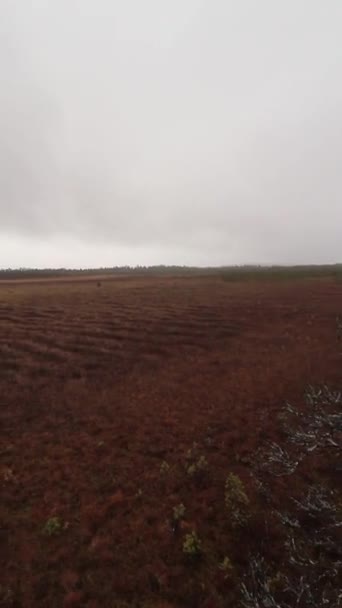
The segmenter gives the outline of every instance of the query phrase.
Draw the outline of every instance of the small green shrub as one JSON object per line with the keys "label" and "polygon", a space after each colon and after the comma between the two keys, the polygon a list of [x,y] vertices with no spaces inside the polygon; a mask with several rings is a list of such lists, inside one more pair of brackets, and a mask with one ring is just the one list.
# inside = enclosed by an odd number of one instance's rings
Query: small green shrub
{"label": "small green shrub", "polygon": [[186,509],[183,503],[180,503],[180,504],[174,507],[173,508],[173,520],[174,522],[178,522],[183,519],[186,511]]}
{"label": "small green shrub", "polygon": [[194,459],[198,453],[198,450],[199,446],[197,442],[193,442],[193,444],[191,448],[187,451],[186,455],[186,459],[189,460]]}
{"label": "small green shrub", "polygon": [[162,474],[166,474],[168,473],[170,469],[170,465],[165,461],[163,461],[160,466],[160,473]]}
{"label": "small green shrub", "polygon": [[196,532],[192,530],[192,532],[186,535],[183,544],[183,553],[192,558],[196,558],[200,557],[202,550],[202,544]]}
{"label": "small green shrub", "polygon": [[226,579],[230,577],[231,576],[234,569],[230,559],[226,556],[225,556],[223,560],[219,565],[220,570],[222,570],[224,574],[224,578]]}
{"label": "small green shrub", "polygon": [[250,502],[245,490],[244,484],[240,478],[233,473],[230,473],[227,478],[225,484],[225,504],[227,509],[233,526],[242,526],[246,524],[249,518],[249,506]]}
{"label": "small green shrub", "polygon": [[190,476],[195,476],[198,474],[204,473],[208,468],[208,463],[205,457],[201,456],[202,457],[199,457],[197,461],[191,463],[187,468],[187,474]]}
{"label": "small green shrub", "polygon": [[54,536],[60,534],[63,528],[63,526],[62,522],[59,517],[50,517],[46,522],[44,526],[42,531],[44,535],[50,536]]}

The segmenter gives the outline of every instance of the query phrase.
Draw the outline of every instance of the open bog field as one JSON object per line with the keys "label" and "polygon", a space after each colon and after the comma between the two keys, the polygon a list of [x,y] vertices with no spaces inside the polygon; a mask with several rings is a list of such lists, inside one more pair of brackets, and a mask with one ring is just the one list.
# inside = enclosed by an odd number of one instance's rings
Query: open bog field
{"label": "open bog field", "polygon": [[340,547],[341,496],[338,483],[341,441],[342,337],[342,283],[331,279],[228,282],[215,275],[207,277],[132,277],[0,282],[0,606],[24,607],[149,608],[195,607],[206,608],[237,607],[338,606],[339,570],[342,559]]}

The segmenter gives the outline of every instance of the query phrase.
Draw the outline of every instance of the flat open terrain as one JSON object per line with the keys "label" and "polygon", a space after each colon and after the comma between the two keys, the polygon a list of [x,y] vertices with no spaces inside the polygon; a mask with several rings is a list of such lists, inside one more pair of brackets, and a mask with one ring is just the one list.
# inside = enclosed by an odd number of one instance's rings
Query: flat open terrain
{"label": "flat open terrain", "polygon": [[[337,486],[339,443],[337,416],[341,406],[337,391],[342,388],[342,349],[336,317],[342,313],[342,283],[329,279],[269,282],[263,281],[230,282],[214,277],[127,277],[99,279],[0,282],[0,606],[25,607],[148,608],[250,606],[320,606],[326,597],[335,606],[339,561],[336,516],[341,498]],[[322,443],[307,410],[311,402],[304,394],[310,384],[331,418],[322,422]],[[313,514],[301,507],[311,490],[331,505]],[[284,427],[284,403],[291,402],[302,415]],[[267,595],[263,579],[279,604],[257,604],[257,593]],[[265,558],[265,571],[253,579],[255,555]],[[298,421],[311,431],[311,438],[296,437]],[[328,385],[329,397],[318,396],[321,386]],[[319,531],[333,543],[324,548]],[[303,579],[307,584],[296,605]],[[230,472],[233,486],[224,486]],[[242,482],[239,492],[236,486],[236,478]]]}

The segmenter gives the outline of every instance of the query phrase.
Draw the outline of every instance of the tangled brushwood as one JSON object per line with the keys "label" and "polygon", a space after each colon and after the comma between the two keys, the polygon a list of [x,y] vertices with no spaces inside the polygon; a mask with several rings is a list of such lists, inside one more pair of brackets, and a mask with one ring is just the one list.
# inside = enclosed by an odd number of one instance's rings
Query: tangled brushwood
{"label": "tangled brushwood", "polygon": [[[308,386],[302,406],[297,408],[287,402],[280,416],[286,440],[286,447],[275,443],[269,444],[260,452],[253,472],[260,494],[270,507],[271,516],[278,518],[284,540],[282,561],[275,566],[266,562],[261,553],[250,556],[248,569],[241,587],[241,603],[244,608],[291,608],[295,606],[303,608],[339,608],[342,604],[342,592],[340,582],[342,563],[342,509],[341,494],[336,487],[335,474],[341,468],[342,393],[325,385],[320,387]],[[276,493],[272,490],[279,477],[289,478],[289,488],[296,488],[296,475],[300,475],[301,464],[314,465],[314,457],[318,452],[325,465],[326,485],[310,485],[302,495],[289,497],[286,509],[276,503]]]}

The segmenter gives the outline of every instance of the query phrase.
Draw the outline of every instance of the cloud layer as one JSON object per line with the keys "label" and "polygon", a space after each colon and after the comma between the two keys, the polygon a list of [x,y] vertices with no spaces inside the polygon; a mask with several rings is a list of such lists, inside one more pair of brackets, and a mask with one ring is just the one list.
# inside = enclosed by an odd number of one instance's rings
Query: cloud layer
{"label": "cloud layer", "polygon": [[42,0],[3,0],[0,30],[0,69],[2,76],[0,104],[0,266],[86,266],[146,263],[187,263],[192,264],[341,262],[342,258],[342,109],[342,48],[340,41],[342,10],[341,0],[290,0],[284,4],[268,0],[212,0],[145,0],[61,0],[55,3]]}

